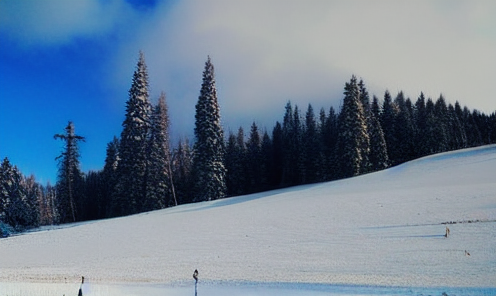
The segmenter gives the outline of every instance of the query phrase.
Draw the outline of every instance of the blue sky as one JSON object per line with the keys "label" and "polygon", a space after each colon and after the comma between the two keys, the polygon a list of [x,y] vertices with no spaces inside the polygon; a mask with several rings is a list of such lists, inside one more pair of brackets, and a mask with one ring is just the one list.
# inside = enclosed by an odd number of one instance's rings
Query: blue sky
{"label": "blue sky", "polygon": [[149,71],[152,101],[156,102],[161,90],[166,92],[172,126],[173,142],[180,137],[193,137],[194,108],[199,92],[204,62],[209,54],[215,66],[221,115],[226,132],[242,126],[247,130],[253,121],[270,130],[283,115],[285,103],[290,100],[304,110],[310,102],[315,109],[339,107],[345,82],[354,74],[363,78],[370,92],[381,98],[386,88],[392,93],[402,90],[415,101],[421,91],[435,100],[442,93],[450,104],[456,101],[489,114],[496,110],[494,82],[496,73],[496,1],[454,1],[448,0],[426,1],[379,0],[375,1],[289,0],[216,1],[192,0],[180,1],[66,0],[0,0],[0,158],[8,157],[25,175],[34,174],[39,181],[55,183],[57,169],[55,159],[61,152],[63,142],[52,139],[54,134],[61,133],[69,120],[73,121],[79,135],[86,137],[86,142],[80,145],[82,171],[97,170],[103,167],[107,143],[120,134],[129,89],[139,50],[144,52]]}

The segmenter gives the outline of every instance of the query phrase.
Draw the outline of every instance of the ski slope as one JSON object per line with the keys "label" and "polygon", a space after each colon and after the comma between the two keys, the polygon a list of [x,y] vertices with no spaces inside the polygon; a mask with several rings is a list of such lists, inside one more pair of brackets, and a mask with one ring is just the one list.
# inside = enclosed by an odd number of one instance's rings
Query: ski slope
{"label": "ski slope", "polygon": [[[208,202],[192,204],[126,217],[67,226],[60,229],[39,231],[0,240],[0,282],[78,283],[81,275],[92,283],[139,283],[174,284],[192,281],[192,272],[198,268],[201,281],[307,283],[393,286],[440,287],[496,287],[496,144],[430,156],[379,172],[343,180],[296,187]],[[444,238],[445,225],[451,229],[451,236]]]}

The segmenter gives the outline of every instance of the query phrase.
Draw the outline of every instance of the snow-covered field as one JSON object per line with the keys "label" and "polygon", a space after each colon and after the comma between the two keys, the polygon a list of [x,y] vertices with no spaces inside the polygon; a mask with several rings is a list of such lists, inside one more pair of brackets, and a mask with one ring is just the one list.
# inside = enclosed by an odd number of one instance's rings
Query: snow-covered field
{"label": "snow-covered field", "polygon": [[[127,217],[80,224],[54,230],[45,230],[0,240],[0,285],[14,287],[63,283],[77,287],[81,274],[92,284],[137,283],[179,285],[193,282],[191,275],[196,268],[200,273],[200,282],[235,282],[329,284],[340,285],[414,287],[496,287],[496,145],[492,145],[430,156],[383,171],[345,180],[296,187],[227,199],[181,206]],[[445,225],[451,229],[451,236],[444,238]]]}

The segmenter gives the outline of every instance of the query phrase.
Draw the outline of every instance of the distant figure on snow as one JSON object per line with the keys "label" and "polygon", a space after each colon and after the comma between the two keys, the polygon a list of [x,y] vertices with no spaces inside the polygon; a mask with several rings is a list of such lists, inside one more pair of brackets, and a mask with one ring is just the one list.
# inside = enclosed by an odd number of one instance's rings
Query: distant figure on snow
{"label": "distant figure on snow", "polygon": [[470,256],[470,254],[471,253],[467,252],[467,250],[465,250],[465,254],[466,256]]}
{"label": "distant figure on snow", "polygon": [[450,230],[447,226],[446,229],[445,236],[447,239],[450,234]]}
{"label": "distant figure on snow", "polygon": [[193,274],[193,278],[195,279],[195,283],[199,282],[198,281],[198,271],[196,268]]}
{"label": "distant figure on snow", "polygon": [[84,276],[82,276],[82,279],[79,291],[78,296],[83,296],[82,288],[84,283]]}

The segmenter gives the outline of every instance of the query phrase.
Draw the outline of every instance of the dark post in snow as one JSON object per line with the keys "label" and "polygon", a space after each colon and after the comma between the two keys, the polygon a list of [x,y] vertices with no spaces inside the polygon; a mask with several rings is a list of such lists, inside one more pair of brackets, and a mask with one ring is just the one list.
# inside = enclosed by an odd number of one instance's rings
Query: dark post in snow
{"label": "dark post in snow", "polygon": [[196,268],[193,274],[193,278],[195,279],[195,296],[197,296],[197,291],[198,275],[198,271]]}

